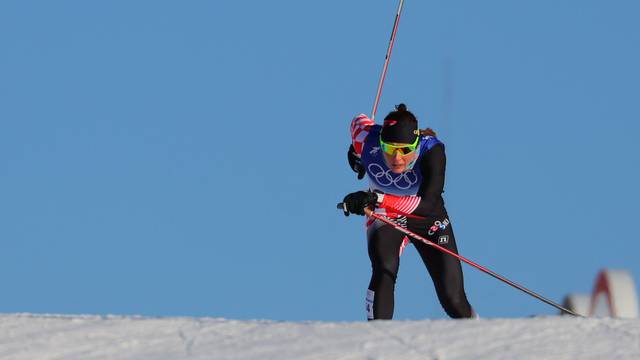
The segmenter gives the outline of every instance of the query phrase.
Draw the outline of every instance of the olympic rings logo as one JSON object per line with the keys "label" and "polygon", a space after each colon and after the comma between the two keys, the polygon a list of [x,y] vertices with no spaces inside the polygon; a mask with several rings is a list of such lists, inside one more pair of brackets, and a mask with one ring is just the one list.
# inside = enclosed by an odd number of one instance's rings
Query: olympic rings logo
{"label": "olympic rings logo", "polygon": [[400,174],[396,174],[392,173],[390,169],[385,171],[381,165],[373,163],[368,166],[368,170],[369,174],[373,177],[378,184],[382,186],[388,186],[393,185],[397,188],[403,190],[409,189],[418,182],[418,175],[412,170],[406,171]]}

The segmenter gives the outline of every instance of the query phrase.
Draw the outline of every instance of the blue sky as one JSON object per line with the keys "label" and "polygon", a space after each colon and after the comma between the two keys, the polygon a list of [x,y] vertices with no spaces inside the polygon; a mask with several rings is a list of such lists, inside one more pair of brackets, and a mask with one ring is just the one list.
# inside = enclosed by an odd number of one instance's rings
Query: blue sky
{"label": "blue sky", "polygon": [[[0,3],[0,245],[0,312],[76,313],[209,316],[241,319],[312,320],[364,320],[364,298],[370,272],[362,218],[343,217],[334,207],[346,193],[364,188],[345,163],[350,117],[370,111],[397,3],[390,1],[263,2],[167,1],[10,1]],[[632,1],[407,1],[378,116],[404,101],[424,125],[434,128],[447,146],[448,166],[445,198],[462,255],[559,302],[568,292],[589,292],[598,269],[623,268],[640,277],[636,222],[640,177],[637,165],[640,110],[637,105],[640,59],[638,13],[640,5]],[[486,318],[554,314],[555,310],[465,265],[466,292],[475,308]],[[396,294],[396,319],[445,318],[414,248],[403,255]]]}

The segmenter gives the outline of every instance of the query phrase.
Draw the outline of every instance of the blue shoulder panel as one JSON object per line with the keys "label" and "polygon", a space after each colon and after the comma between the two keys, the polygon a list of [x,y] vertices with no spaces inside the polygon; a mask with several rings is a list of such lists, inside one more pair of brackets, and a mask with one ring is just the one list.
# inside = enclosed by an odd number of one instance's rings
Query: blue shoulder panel
{"label": "blue shoulder panel", "polygon": [[440,140],[435,137],[431,136],[423,136],[423,140],[421,143],[421,155],[425,152],[431,150],[435,145],[440,144],[444,145]]}

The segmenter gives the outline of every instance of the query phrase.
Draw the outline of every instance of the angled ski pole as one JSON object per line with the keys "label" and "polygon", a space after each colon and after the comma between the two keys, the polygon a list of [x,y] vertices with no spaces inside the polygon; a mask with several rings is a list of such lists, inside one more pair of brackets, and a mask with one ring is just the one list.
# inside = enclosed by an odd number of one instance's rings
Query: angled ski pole
{"label": "angled ski pole", "polygon": [[[584,317],[576,313],[518,284],[482,266],[452,251],[430,241],[412,232],[397,225],[383,216],[375,213],[367,207],[365,210],[367,216],[377,219],[391,226],[397,230],[441,251],[446,253],[476,268],[501,281],[521,291],[566,313],[578,317]],[[347,211],[344,203],[339,203],[336,208]]]}
{"label": "angled ski pole", "polygon": [[378,104],[381,96],[383,86],[391,56],[399,24],[399,22],[404,3],[404,0],[400,0],[398,8],[396,14],[395,18],[392,32],[390,40],[386,54],[385,60],[382,71],[379,81],[376,95],[372,112],[370,116],[371,120],[375,120],[375,116],[377,111]]}

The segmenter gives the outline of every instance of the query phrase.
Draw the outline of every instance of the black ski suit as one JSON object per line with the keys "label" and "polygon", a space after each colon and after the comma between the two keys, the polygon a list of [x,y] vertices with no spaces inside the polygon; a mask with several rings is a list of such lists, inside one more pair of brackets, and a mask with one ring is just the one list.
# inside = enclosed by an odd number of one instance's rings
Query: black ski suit
{"label": "black ski suit", "polygon": [[[350,157],[351,168],[356,170],[354,155],[359,158],[359,168],[365,170],[369,178],[373,190],[379,193],[384,193],[384,200],[378,203],[379,210],[384,209],[390,220],[431,241],[456,253],[457,249],[454,233],[442,197],[444,190],[446,158],[443,144],[434,137],[424,137],[418,149],[420,153],[414,166],[422,176],[416,192],[413,196],[394,195],[391,180],[401,189],[405,188],[401,182],[414,179],[383,171],[377,147],[380,126],[376,125],[363,114],[353,119],[351,130],[353,140]],[[439,301],[448,315],[453,318],[467,318],[475,315],[468,301],[464,290],[463,277],[460,261],[454,257],[424,243],[406,236],[391,226],[375,219],[368,219],[367,230],[368,251],[372,269],[372,274],[367,293],[366,304],[368,319],[392,319],[394,309],[394,290],[398,272],[400,256],[408,242],[413,243],[421,257],[433,281]],[[381,182],[390,191],[381,191],[380,186]]]}

